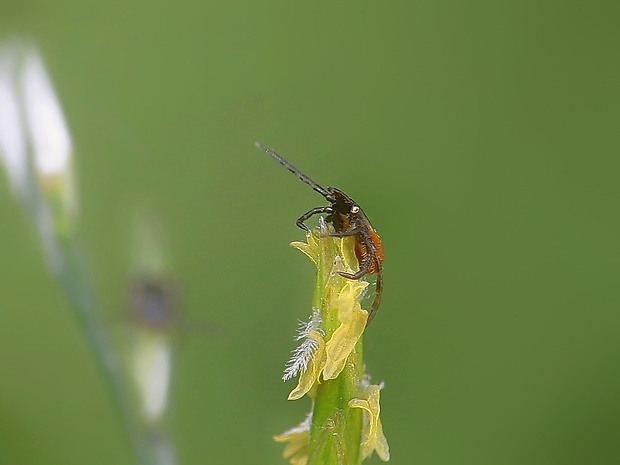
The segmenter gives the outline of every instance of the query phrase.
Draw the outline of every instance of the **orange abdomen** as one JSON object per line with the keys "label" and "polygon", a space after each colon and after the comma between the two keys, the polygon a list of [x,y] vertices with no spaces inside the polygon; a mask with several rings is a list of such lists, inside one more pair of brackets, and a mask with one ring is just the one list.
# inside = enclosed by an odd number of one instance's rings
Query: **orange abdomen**
{"label": "orange abdomen", "polygon": [[[374,274],[378,272],[382,266],[384,255],[382,244],[380,237],[372,228],[368,231],[370,234],[370,239],[374,246],[376,259],[371,262],[368,269],[368,274]],[[356,256],[360,265],[366,260],[369,254],[367,243],[356,238],[355,251]]]}

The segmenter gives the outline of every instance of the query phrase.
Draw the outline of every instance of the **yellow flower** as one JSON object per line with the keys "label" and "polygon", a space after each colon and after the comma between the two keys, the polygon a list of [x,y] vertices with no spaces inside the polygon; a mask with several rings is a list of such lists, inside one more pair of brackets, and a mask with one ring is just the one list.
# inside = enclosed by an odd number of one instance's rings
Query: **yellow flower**
{"label": "yellow flower", "polygon": [[319,265],[319,261],[320,247],[319,243],[320,239],[317,234],[312,234],[308,233],[306,237],[307,242],[295,241],[290,244],[293,248],[298,249],[312,260],[314,264],[318,267]]}
{"label": "yellow flower", "polygon": [[389,448],[387,441],[383,433],[382,426],[379,416],[380,414],[380,407],[379,403],[380,395],[380,386],[376,385],[370,385],[366,387],[364,394],[365,399],[353,399],[348,403],[351,408],[363,408],[365,415],[364,427],[362,435],[361,454],[363,459],[369,457],[374,450],[382,461],[387,461],[390,459]]}
{"label": "yellow flower", "polygon": [[273,441],[281,443],[287,443],[283,452],[283,457],[289,461],[291,465],[307,465],[309,453],[308,451],[311,416],[308,416],[302,423],[279,435],[274,436]]}
{"label": "yellow flower", "polygon": [[299,375],[298,383],[288,396],[288,400],[297,400],[307,394],[313,401],[312,411],[303,423],[273,438],[277,442],[286,443],[283,455],[292,465],[360,463],[375,451],[383,461],[389,460],[389,450],[379,418],[379,386],[370,386],[367,377],[363,375],[362,335],[366,327],[368,312],[361,307],[360,301],[369,284],[363,279],[356,280],[344,278],[339,272],[354,273],[359,267],[355,253],[355,237],[336,238],[330,235],[325,222],[319,219],[319,230],[307,235],[307,242],[295,242],[291,244],[314,262],[318,269],[313,302],[313,313],[308,322],[300,322],[296,340],[301,342],[287,363],[283,378],[285,381]]}
{"label": "yellow flower", "polygon": [[[332,239],[325,230],[317,234],[307,234],[307,242],[294,242],[290,244],[305,254],[319,267],[326,260],[331,260],[327,265],[324,308],[327,314],[318,319],[321,321],[328,318],[338,323],[338,327],[332,333],[329,341],[325,342],[321,334],[317,332],[310,338],[314,341],[313,348],[315,349],[310,362],[303,363],[304,368],[301,373],[298,385],[289,395],[288,400],[299,399],[312,388],[315,382],[319,382],[322,374],[324,379],[335,379],[342,371],[350,354],[354,349],[366,326],[368,312],[361,308],[360,299],[368,283],[362,280],[348,280],[339,275],[339,271],[352,272],[357,262],[354,254],[352,238]],[[301,363],[293,358],[289,363],[293,367]],[[285,373],[285,378],[290,377],[290,370]],[[297,353],[301,355],[305,352],[298,349]]]}
{"label": "yellow flower", "polygon": [[365,282],[348,280],[339,295],[329,304],[338,311],[338,317],[340,324],[326,344],[320,332],[315,330],[309,331],[307,338],[315,343],[311,346],[315,348],[311,359],[307,362],[307,367],[301,371],[298,384],[291,392],[288,397],[289,400],[297,400],[310,391],[316,382],[320,382],[320,375],[325,379],[335,379],[343,370],[347,360],[365,329],[368,313],[360,307],[359,297],[367,285]]}
{"label": "yellow flower", "polygon": [[329,303],[330,309],[337,310],[340,324],[326,344],[327,360],[323,373],[324,379],[335,379],[342,371],[349,356],[355,347],[365,328],[369,313],[362,309],[359,300],[360,296],[367,286],[367,282],[356,280],[347,280],[338,296]]}

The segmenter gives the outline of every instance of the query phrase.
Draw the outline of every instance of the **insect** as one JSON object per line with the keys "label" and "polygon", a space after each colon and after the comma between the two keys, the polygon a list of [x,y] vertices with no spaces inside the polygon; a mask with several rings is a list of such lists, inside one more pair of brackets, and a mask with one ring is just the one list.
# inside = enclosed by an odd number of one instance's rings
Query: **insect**
{"label": "insect", "polygon": [[383,288],[383,277],[382,272],[384,255],[381,239],[358,204],[341,190],[333,187],[324,188],[302,173],[282,157],[270,149],[256,142],[256,147],[264,151],[324,197],[331,204],[328,206],[316,207],[303,214],[296,222],[297,226],[308,233],[310,231],[304,222],[316,214],[327,214],[325,220],[333,225],[334,230],[329,236],[340,237],[354,236],[355,240],[355,253],[359,263],[359,269],[356,273],[338,272],[342,277],[356,281],[367,274],[376,274],[376,291],[366,325],[370,324],[378,309],[381,301]]}

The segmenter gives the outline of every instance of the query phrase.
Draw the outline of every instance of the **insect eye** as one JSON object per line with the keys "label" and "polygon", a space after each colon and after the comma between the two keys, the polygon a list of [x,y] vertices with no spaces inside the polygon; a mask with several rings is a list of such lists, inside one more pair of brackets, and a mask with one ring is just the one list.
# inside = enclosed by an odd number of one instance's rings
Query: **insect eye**
{"label": "insect eye", "polygon": [[360,210],[359,206],[355,205],[353,206],[352,207],[350,211],[354,214],[357,214]]}

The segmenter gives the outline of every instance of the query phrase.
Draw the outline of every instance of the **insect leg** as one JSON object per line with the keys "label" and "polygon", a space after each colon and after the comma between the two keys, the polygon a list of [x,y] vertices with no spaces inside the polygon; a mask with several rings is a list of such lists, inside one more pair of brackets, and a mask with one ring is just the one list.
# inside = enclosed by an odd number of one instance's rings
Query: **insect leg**
{"label": "insect leg", "polygon": [[[364,238],[368,252],[368,254],[365,258],[363,262],[359,264],[360,268],[356,273],[339,272],[340,275],[348,279],[359,279],[363,276],[367,274],[370,268],[372,261],[376,259],[376,249],[367,231],[362,228],[357,227],[352,229],[356,230],[363,238]],[[336,233],[336,235],[341,234],[345,235],[349,235],[349,231],[342,233]]]}
{"label": "insect leg", "polygon": [[326,206],[322,207],[316,207],[302,215],[296,222],[296,225],[301,229],[309,233],[309,228],[305,225],[305,221],[314,215],[324,213],[332,213],[333,211],[332,206]]}
{"label": "insect leg", "polygon": [[372,263],[374,262],[376,273],[376,282],[375,297],[371,305],[368,318],[366,324],[367,327],[374,317],[380,305],[382,297],[383,287],[382,265],[377,256],[377,250],[369,234],[364,229],[360,229],[359,233],[364,238],[368,252],[366,259],[360,264],[360,269],[355,273],[351,273],[339,272],[340,275],[349,279],[359,279],[368,273]]}
{"label": "insect leg", "polygon": [[355,273],[339,272],[339,275],[345,278],[355,280],[359,279],[368,273],[373,256],[369,254],[362,264],[360,264],[360,269]]}
{"label": "insect leg", "polygon": [[[381,302],[383,287],[382,271],[379,267],[377,274],[376,283],[375,297],[371,307],[367,321],[365,326],[368,326],[374,317],[378,309]],[[377,265],[380,266],[380,265],[377,260]]]}

